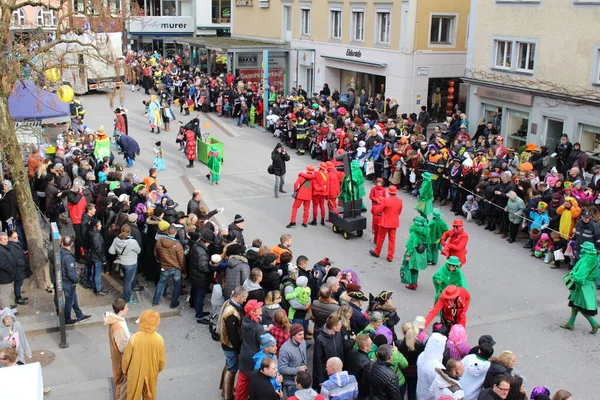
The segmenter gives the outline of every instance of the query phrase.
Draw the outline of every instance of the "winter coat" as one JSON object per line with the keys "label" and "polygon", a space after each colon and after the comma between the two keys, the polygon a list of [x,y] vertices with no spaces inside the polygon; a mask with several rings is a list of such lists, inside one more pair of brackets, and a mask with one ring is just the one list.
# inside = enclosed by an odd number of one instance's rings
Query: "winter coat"
{"label": "winter coat", "polygon": [[499,375],[511,375],[512,369],[508,368],[503,364],[497,361],[491,361],[490,366],[486,374],[483,384],[484,389],[492,387],[494,383],[495,377]]}
{"label": "winter coat", "polygon": [[548,212],[546,212],[540,213],[534,210],[530,211],[529,215],[530,219],[534,222],[531,223],[530,230],[536,228],[541,229],[541,227],[545,225],[545,226],[549,225],[549,219]]}
{"label": "winter coat", "polygon": [[290,397],[288,397],[288,400],[325,400],[325,399],[322,395],[317,393],[314,389],[310,388],[306,389],[296,391],[294,395]]}
{"label": "winter coat", "polygon": [[587,224],[580,218],[575,227],[575,233],[574,238],[576,245],[574,250],[578,251],[581,246],[584,242],[589,242],[593,243],[596,248],[600,248],[600,227],[591,219]]}
{"label": "winter coat", "polygon": [[392,369],[390,363],[383,361],[377,361],[368,367],[364,373],[365,385],[370,400],[401,400],[400,390],[398,376]]}
{"label": "winter coat", "polygon": [[73,225],[81,224],[81,220],[87,203],[85,199],[81,193],[76,193],[70,190],[67,195],[67,207],[69,212],[69,216]]}
{"label": "winter coat", "polygon": [[314,322],[315,334],[317,334],[325,324],[328,317],[334,312],[338,310],[340,306],[333,299],[329,299],[329,302],[323,302],[319,299],[317,299],[312,302],[311,312],[313,317]]}
{"label": "winter coat", "polygon": [[[30,357],[32,356],[32,352],[22,325],[17,321],[13,312],[10,307],[5,307],[0,314],[0,348],[12,346],[11,342],[14,337],[17,342],[17,362],[25,364],[25,356]],[[12,322],[7,325],[2,321],[7,318],[12,318]]]}
{"label": "winter coat", "polygon": [[201,288],[208,288],[208,287],[212,280],[213,272],[210,267],[210,254],[206,246],[201,243],[197,242],[192,244],[189,253],[189,259],[188,270],[190,282],[194,287]]}
{"label": "winter coat", "polygon": [[427,342],[425,349],[419,356],[417,362],[417,371],[418,375],[417,388],[417,398],[420,400],[434,400],[433,396],[430,392],[430,388],[437,374],[435,370],[437,368],[444,368],[442,361],[447,338],[439,333],[432,333],[432,334]]}
{"label": "winter coat", "polygon": [[273,169],[273,175],[278,176],[282,176],[286,174],[286,164],[290,159],[289,153],[281,153],[277,151],[277,148],[282,148],[281,143],[278,143],[275,150],[271,153],[271,157]]}
{"label": "winter coat", "polygon": [[241,327],[241,332],[242,344],[239,359],[239,370],[246,374],[254,370],[254,364],[253,356],[260,351],[260,336],[265,333],[263,326],[257,322],[253,321],[249,316],[245,316],[242,320]]}
{"label": "winter coat", "polygon": [[45,199],[45,209],[47,215],[54,215],[58,201],[63,201],[56,196],[60,193],[60,191],[54,182],[48,182],[45,191],[46,196]]}
{"label": "winter coat", "polygon": [[279,400],[279,397],[275,391],[272,385],[270,377],[264,374],[260,371],[249,371],[245,374],[249,375],[249,383],[248,394],[250,400]]}
{"label": "winter coat", "polygon": [[281,283],[281,278],[278,272],[278,265],[272,265],[268,264],[266,265],[263,263],[260,267],[263,274],[263,278],[261,282],[261,285],[265,292],[268,292],[274,290],[279,290]]}
{"label": "winter coat", "polygon": [[9,241],[7,245],[8,249],[12,255],[15,261],[15,265],[16,279],[25,279],[32,275],[29,269],[28,262],[27,258],[19,242]]}
{"label": "winter coat", "polygon": [[325,196],[325,197],[329,195],[328,182],[328,176],[325,170],[319,170],[314,174],[315,176],[313,191],[313,196]]}
{"label": "winter coat", "polygon": [[243,229],[239,228],[235,223],[231,223],[228,227],[229,235],[230,235],[232,239],[237,239],[236,243],[241,245],[245,247],[245,242],[243,234]]}
{"label": "winter coat", "polygon": [[327,380],[326,369],[326,363],[329,358],[334,357],[339,357],[344,363],[344,346],[341,332],[335,333],[335,334],[325,329],[323,329],[314,341],[313,366],[313,389],[318,390],[321,384]]}
{"label": "winter coat", "polygon": [[279,356],[278,369],[283,378],[283,385],[290,386],[295,385],[295,376],[299,371],[299,367],[308,365],[307,350],[306,340],[303,340],[300,344],[296,344],[291,338],[283,344],[279,350]]}
{"label": "winter coat", "polygon": [[97,262],[106,263],[106,249],[104,239],[101,232],[95,229],[94,229],[89,232],[89,241],[90,257],[90,261],[94,263]]}
{"label": "winter coat", "polygon": [[464,369],[463,375],[460,379],[460,383],[464,393],[464,400],[477,400],[477,399],[483,388],[482,386],[488,370],[490,366],[490,362],[479,357],[475,354],[470,354],[462,358]]}
{"label": "winter coat", "polygon": [[140,253],[141,249],[138,243],[135,239],[131,237],[127,237],[126,239],[121,239],[120,237],[116,237],[110,247],[108,251],[111,254],[117,256],[115,262],[117,262],[123,266],[137,265],[137,260]]}
{"label": "winter coat", "polygon": [[223,288],[223,296],[228,299],[235,288],[242,285],[245,280],[249,278],[250,272],[250,268],[246,258],[242,256],[233,255],[229,257],[227,271],[226,270],[225,282]]}
{"label": "winter coat", "polygon": [[71,286],[76,285],[79,281],[79,276],[77,270],[77,266],[75,258],[73,254],[68,250],[60,247],[61,263],[61,270],[63,285]]}
{"label": "winter coat", "polygon": [[523,212],[525,208],[525,203],[521,198],[517,196],[514,200],[509,198],[506,205],[506,209],[508,213],[508,220],[513,224],[521,224],[523,220],[522,215],[523,217]]}
{"label": "winter coat", "polygon": [[368,354],[359,349],[351,349],[346,356],[346,363],[345,367],[348,373],[356,377],[359,388],[359,398],[367,398],[369,393],[368,388],[365,384],[369,382],[363,378],[368,373],[368,369],[371,363]]}
{"label": "winter coat", "polygon": [[259,302],[264,303],[265,296],[265,292],[259,283],[252,282],[249,277],[243,282],[242,286],[248,291],[248,295],[247,300],[256,300]]}
{"label": "winter coat", "polygon": [[324,382],[321,388],[321,393],[325,398],[334,400],[350,400],[355,399],[358,395],[358,386],[355,376],[349,375],[347,371],[340,371],[329,376],[329,379]]}
{"label": "winter coat", "polygon": [[169,269],[172,268],[176,268],[181,270],[185,273],[184,253],[182,245],[174,238],[167,236],[162,236],[156,243],[154,249],[154,255],[158,262],[161,268]]}
{"label": "winter coat", "polygon": [[351,330],[357,334],[365,329],[369,325],[369,321],[358,307],[351,303],[349,305],[352,309],[352,315],[350,319]]}
{"label": "winter coat", "polygon": [[187,159],[191,161],[196,159],[196,151],[197,147],[196,136],[194,132],[190,130],[186,130],[185,134],[186,140],[186,155]]}
{"label": "winter coat", "polygon": [[13,188],[5,193],[0,200],[0,215],[3,222],[5,222],[11,218],[16,219],[20,214],[16,197],[17,196]]}
{"label": "winter coat", "polygon": [[296,200],[312,201],[315,174],[302,172],[298,174],[298,177],[295,182],[293,187],[296,193],[297,191]]}

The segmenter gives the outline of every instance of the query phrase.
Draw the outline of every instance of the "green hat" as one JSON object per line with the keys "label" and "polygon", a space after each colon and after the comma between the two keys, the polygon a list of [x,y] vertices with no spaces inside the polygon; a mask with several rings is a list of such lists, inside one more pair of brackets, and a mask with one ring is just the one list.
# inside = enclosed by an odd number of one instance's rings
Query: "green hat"
{"label": "green hat", "polygon": [[434,218],[438,218],[438,219],[442,217],[442,214],[440,210],[436,208],[434,210],[433,208],[432,215]]}
{"label": "green hat", "polygon": [[432,177],[431,173],[427,172],[423,172],[425,173],[422,173],[422,178],[425,180],[431,180],[432,178]]}
{"label": "green hat", "polygon": [[457,256],[450,256],[447,261],[448,264],[459,266],[461,265],[461,263]]}
{"label": "green hat", "polygon": [[313,103],[312,106],[313,109],[318,109],[319,107],[320,106],[316,103]]}
{"label": "green hat", "polygon": [[211,146],[210,151],[213,152],[218,152],[218,150],[217,146],[213,146],[215,145]]}
{"label": "green hat", "polygon": [[580,245],[581,250],[587,250],[585,251],[595,252],[596,250],[594,245],[592,242],[586,241]]}

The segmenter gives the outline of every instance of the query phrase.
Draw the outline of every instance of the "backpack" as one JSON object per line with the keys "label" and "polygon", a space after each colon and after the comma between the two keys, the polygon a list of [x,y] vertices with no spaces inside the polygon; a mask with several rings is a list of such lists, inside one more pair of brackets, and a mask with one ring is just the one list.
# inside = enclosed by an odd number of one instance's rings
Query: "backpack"
{"label": "backpack", "polygon": [[212,339],[216,341],[220,341],[221,336],[219,330],[218,323],[219,317],[219,313],[216,313],[210,318],[208,327],[211,335]]}

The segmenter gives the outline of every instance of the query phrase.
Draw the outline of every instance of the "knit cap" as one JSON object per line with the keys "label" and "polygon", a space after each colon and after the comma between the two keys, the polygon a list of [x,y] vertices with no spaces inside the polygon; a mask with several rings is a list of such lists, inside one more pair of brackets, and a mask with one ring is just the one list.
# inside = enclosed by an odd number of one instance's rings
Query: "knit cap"
{"label": "knit cap", "polygon": [[298,324],[293,324],[290,329],[290,337],[292,337],[299,333],[300,332],[304,332],[304,329],[302,325]]}
{"label": "knit cap", "polygon": [[297,278],[296,281],[297,286],[304,288],[307,287],[308,282],[308,278],[304,276],[301,276]]}
{"label": "knit cap", "polygon": [[265,333],[260,336],[260,349],[263,350],[270,347],[274,345],[276,345],[276,341],[274,337],[269,333]]}
{"label": "knit cap", "polygon": [[165,231],[169,228],[170,224],[166,221],[163,220],[158,223],[158,227],[159,231]]}

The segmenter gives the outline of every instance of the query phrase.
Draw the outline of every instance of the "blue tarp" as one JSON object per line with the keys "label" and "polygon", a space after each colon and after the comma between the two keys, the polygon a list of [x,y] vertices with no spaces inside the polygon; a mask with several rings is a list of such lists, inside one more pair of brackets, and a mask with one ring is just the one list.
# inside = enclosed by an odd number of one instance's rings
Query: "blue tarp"
{"label": "blue tarp", "polygon": [[25,121],[55,119],[59,119],[63,118],[68,121],[70,114],[69,109],[69,105],[60,101],[55,93],[40,88],[30,81],[24,80],[16,83],[15,87],[8,100],[9,109],[11,118],[15,121]]}

